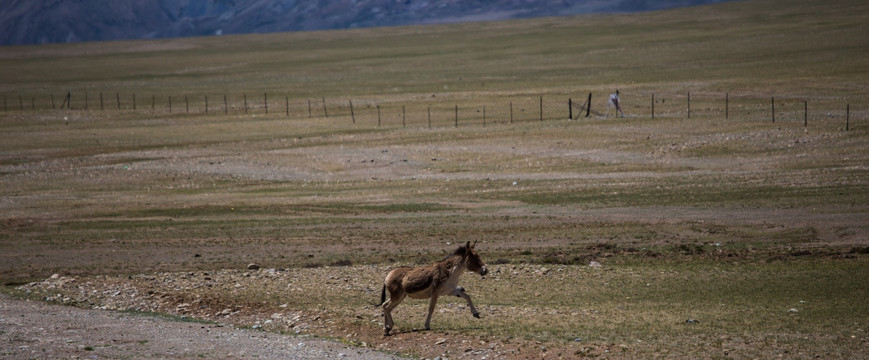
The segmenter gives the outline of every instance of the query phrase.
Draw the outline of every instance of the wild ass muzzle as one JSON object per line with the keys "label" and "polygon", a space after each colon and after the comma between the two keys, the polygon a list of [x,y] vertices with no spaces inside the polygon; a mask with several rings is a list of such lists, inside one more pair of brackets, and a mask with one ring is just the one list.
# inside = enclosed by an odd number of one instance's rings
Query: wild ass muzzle
{"label": "wild ass muzzle", "polygon": [[[394,324],[391,312],[407,296],[416,299],[423,299],[430,298],[427,317],[425,323],[425,329],[429,331],[431,318],[437,301],[440,296],[451,295],[464,298],[467,302],[474,317],[481,318],[470,298],[463,288],[458,285],[459,278],[466,271],[475,272],[482,276],[487,274],[486,266],[474,249],[476,244],[468,243],[464,246],[460,247],[452,254],[440,262],[418,267],[401,267],[391,270],[386,277],[381,294],[381,305],[383,305],[384,325],[384,336],[389,336]],[[387,289],[389,293],[389,299],[386,298]]]}

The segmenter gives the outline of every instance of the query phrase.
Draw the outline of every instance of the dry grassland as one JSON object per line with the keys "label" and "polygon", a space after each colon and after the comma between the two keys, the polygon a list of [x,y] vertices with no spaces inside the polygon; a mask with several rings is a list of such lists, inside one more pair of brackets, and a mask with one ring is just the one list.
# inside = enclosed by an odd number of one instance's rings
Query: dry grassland
{"label": "dry grassland", "polygon": [[[798,1],[786,7],[774,1],[745,1],[650,14],[560,18],[443,26],[9,48],[0,53],[0,91],[14,108],[0,113],[0,215],[0,278],[15,292],[71,304],[177,315],[278,331],[306,333],[420,357],[481,358],[564,358],[599,356],[613,358],[858,358],[867,356],[869,253],[869,122],[867,4],[859,1]],[[484,317],[474,320],[460,301],[444,300],[433,320],[433,331],[421,332],[425,303],[410,300],[395,312],[397,336],[384,339],[376,302],[387,267],[436,261],[464,241],[480,241],[479,252],[494,270],[484,280],[472,274],[462,280]],[[567,119],[567,101],[594,93],[593,110],[603,111],[603,97],[618,87],[623,95],[627,117]],[[76,97],[72,110],[49,110],[49,94],[59,103],[68,90]],[[115,92],[124,97],[121,110],[98,110],[100,91],[114,108]],[[19,99],[34,99],[36,110],[19,110]],[[770,121],[770,97],[776,98],[776,123]],[[803,125],[803,100],[809,102],[809,124]],[[183,97],[195,99],[191,113],[184,112]],[[230,109],[224,114],[222,95],[229,93]],[[539,98],[544,97],[544,121],[539,121]],[[138,109],[132,110],[131,93],[137,93]],[[652,93],[656,99],[654,120],[650,114]],[[243,271],[252,262],[264,270]],[[846,103],[852,107],[846,132]],[[204,112],[204,95],[214,107]],[[261,100],[269,93],[269,114]],[[730,94],[726,120],[724,94]],[[462,121],[454,127],[455,107]],[[243,94],[251,106],[244,114]]]}

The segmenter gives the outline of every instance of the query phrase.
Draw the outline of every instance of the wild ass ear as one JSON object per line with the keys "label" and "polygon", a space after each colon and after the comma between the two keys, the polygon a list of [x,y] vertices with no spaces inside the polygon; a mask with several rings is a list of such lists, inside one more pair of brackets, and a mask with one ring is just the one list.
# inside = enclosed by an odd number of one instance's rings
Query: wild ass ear
{"label": "wild ass ear", "polygon": [[470,242],[469,240],[466,244],[465,248],[468,250],[474,249],[473,248],[473,247]]}
{"label": "wild ass ear", "polygon": [[470,245],[470,248],[473,249],[474,249],[478,241],[479,240],[475,240],[473,244]]}

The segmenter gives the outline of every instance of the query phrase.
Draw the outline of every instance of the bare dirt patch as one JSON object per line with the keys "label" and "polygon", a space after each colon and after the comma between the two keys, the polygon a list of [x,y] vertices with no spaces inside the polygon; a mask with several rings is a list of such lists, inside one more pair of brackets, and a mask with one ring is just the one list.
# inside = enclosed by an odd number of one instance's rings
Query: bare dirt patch
{"label": "bare dirt patch", "polygon": [[230,324],[200,321],[192,319],[134,312],[109,311],[51,304],[40,301],[31,301],[14,299],[5,294],[0,294],[0,340],[3,344],[0,356],[6,359],[59,358],[102,358],[117,359],[126,358],[149,359],[226,358],[283,358],[306,359],[344,358],[359,359],[397,359],[398,357],[380,352],[307,337],[289,336],[247,328],[239,328]]}

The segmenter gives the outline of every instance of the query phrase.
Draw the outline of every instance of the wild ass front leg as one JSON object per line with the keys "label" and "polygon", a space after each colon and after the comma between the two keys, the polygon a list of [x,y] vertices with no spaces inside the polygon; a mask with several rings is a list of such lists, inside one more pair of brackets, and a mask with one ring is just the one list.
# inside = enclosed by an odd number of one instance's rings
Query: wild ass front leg
{"label": "wild ass front leg", "polygon": [[428,310],[428,314],[425,323],[425,328],[426,330],[430,330],[430,322],[437,302],[438,296],[433,294],[431,298]]}
{"label": "wild ass front leg", "polygon": [[467,302],[469,306],[473,316],[476,318],[480,318],[480,315],[475,308],[475,307],[470,297],[465,291],[462,287],[457,287],[451,294],[458,297],[464,298]]}

